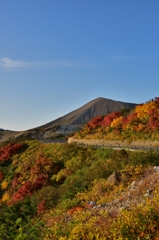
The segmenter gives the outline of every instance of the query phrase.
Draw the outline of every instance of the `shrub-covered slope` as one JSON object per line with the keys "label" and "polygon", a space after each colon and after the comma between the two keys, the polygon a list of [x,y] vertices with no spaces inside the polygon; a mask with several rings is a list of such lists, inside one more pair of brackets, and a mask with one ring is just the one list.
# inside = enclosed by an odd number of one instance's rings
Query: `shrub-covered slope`
{"label": "shrub-covered slope", "polygon": [[13,144],[7,145],[0,148],[0,197],[1,201],[0,212],[0,239],[7,240],[29,240],[68,239],[72,240],[91,239],[152,239],[157,240],[159,237],[159,170],[157,166],[159,165],[159,153],[154,151],[125,151],[124,149],[116,151],[112,149],[87,147],[82,147],[75,144],[44,144],[37,141],[27,141],[23,143]]}
{"label": "shrub-covered slope", "polygon": [[109,140],[114,139],[125,140],[125,139],[130,141],[140,139],[159,140],[159,99],[157,96],[155,99],[148,102],[144,104],[137,105],[134,109],[129,110],[125,109],[117,112],[113,112],[104,116],[98,116],[94,118],[86,124],[85,128],[74,136],[74,138],[84,138],[88,139],[93,138],[101,139],[101,138]]}

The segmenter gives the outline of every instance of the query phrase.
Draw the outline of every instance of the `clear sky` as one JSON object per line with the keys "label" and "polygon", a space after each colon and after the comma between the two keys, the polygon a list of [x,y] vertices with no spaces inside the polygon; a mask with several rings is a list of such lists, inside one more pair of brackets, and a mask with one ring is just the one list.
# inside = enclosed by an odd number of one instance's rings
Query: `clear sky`
{"label": "clear sky", "polygon": [[159,0],[139,0],[64,0],[0,0],[0,128],[15,130],[25,130],[45,124],[78,108],[95,98],[102,97],[126,102],[141,103],[153,98],[159,96]]}

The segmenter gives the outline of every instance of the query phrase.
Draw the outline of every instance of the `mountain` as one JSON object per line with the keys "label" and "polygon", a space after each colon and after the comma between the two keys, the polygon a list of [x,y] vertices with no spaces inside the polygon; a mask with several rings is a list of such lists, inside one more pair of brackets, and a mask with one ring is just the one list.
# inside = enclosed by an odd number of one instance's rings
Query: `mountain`
{"label": "mountain", "polygon": [[43,125],[36,128],[21,132],[17,132],[6,130],[2,132],[0,129],[0,142],[17,139],[21,138],[24,139],[38,139],[43,140],[48,139],[52,139],[59,136],[60,135],[66,135],[78,130],[85,124],[90,121],[93,117],[101,115],[105,115],[112,112],[118,111],[122,109],[129,109],[133,108],[138,104],[118,101],[113,100],[105,98],[100,97],[96,99],[91,101],[79,108],[55,120]]}
{"label": "mountain", "polygon": [[48,123],[49,124],[43,125],[43,127],[47,127],[53,125],[58,122],[58,123],[66,125],[79,125],[84,124],[91,120],[94,117],[100,115],[105,115],[112,112],[118,111],[122,109],[128,109],[133,108],[138,104],[133,103],[129,103],[117,101],[100,97],[96,99],[91,101],[79,108],[69,113],[58,119]]}

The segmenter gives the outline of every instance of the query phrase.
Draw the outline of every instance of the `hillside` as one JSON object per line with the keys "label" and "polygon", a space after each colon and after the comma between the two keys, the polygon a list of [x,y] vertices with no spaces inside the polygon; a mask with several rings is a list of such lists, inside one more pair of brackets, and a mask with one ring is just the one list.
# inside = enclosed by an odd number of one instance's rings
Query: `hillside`
{"label": "hillside", "polygon": [[98,98],[94,100],[71,112],[55,120],[43,125],[36,128],[25,131],[20,132],[16,132],[7,130],[1,130],[0,128],[0,142],[17,140],[20,139],[22,140],[27,139],[41,139],[39,140],[51,139],[58,138],[56,137],[67,135],[80,129],[85,124],[89,121],[94,117],[100,115],[105,115],[112,112],[121,110],[122,109],[129,109],[134,108],[137,104],[132,103],[128,103],[117,101],[112,100],[104,98]]}
{"label": "hillside", "polygon": [[0,239],[5,240],[85,240],[100,239],[107,240],[122,239],[139,240],[145,239],[158,240],[159,234],[159,153],[155,151],[136,151],[116,150],[104,148],[83,147],[73,144],[46,144],[35,141],[28,141],[15,144],[9,144],[0,148]]}
{"label": "hillside", "polygon": [[134,109],[130,110],[123,110],[111,113],[104,116],[98,116],[90,120],[81,131],[75,134],[74,139],[96,139],[115,140],[126,141],[130,142],[138,140],[148,140],[152,141],[159,140],[159,98],[157,97],[146,103],[137,105]]}
{"label": "hillside", "polygon": [[[125,240],[148,239],[155,240],[159,240],[159,153],[158,148],[144,148],[140,149],[136,148],[131,151],[126,147],[115,149],[109,147],[107,143],[127,142],[135,143],[139,142],[154,143],[150,146],[158,146],[159,138],[159,98],[156,97],[150,101],[136,106],[132,109],[122,110],[93,118],[86,124],[84,128],[73,136],[72,139],[84,141],[85,145],[81,145],[74,143],[43,143],[39,141],[32,140],[22,141],[18,143],[12,142],[8,144],[4,142],[0,149],[0,239],[11,240],[26,240],[30,239],[41,240],[91,240],[108,239],[112,240],[117,239]],[[102,147],[96,147],[87,145],[88,140],[95,141],[102,141]],[[103,146],[103,138],[107,146]],[[46,124],[43,129],[50,126]],[[89,107],[94,105],[90,103]]]}

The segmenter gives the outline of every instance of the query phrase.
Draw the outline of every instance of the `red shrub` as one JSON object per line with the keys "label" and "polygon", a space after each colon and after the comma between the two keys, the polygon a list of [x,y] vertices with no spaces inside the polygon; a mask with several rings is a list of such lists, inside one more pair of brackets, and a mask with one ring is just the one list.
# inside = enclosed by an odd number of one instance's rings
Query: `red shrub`
{"label": "red shrub", "polygon": [[1,182],[4,178],[4,173],[2,172],[0,172],[0,180]]}
{"label": "red shrub", "polygon": [[12,195],[11,199],[8,203],[8,205],[10,205],[14,204],[20,200],[23,200],[25,196],[31,195],[32,194],[34,189],[33,190],[33,185],[31,181],[27,181],[24,185],[20,186],[20,188]]}
{"label": "red shrub", "polygon": [[131,114],[127,117],[127,121],[131,124],[133,124],[133,123],[138,121],[137,114],[137,112],[135,112]]}
{"label": "red shrub", "polygon": [[46,208],[46,198],[42,200],[39,204],[37,208],[37,213],[39,214],[45,210]]}
{"label": "red shrub", "polygon": [[104,117],[102,121],[101,125],[106,127],[109,126],[110,126],[111,122],[116,118],[120,117],[121,113],[120,115],[120,112],[113,112],[109,114]]}
{"label": "red shrub", "polygon": [[15,190],[14,189],[18,186],[19,182],[18,177],[15,176],[12,181],[10,190],[11,192]]}
{"label": "red shrub", "polygon": [[75,207],[74,207],[68,210],[68,211],[69,214],[73,214],[75,212],[84,210],[83,209],[83,207],[77,206]]}
{"label": "red shrub", "polygon": [[101,122],[103,118],[102,116],[98,116],[94,118],[90,120],[91,121],[87,124],[87,128],[89,129],[93,129],[99,126],[101,126]]}
{"label": "red shrub", "polygon": [[[33,192],[39,189],[44,185],[46,184],[47,177],[41,174],[41,175],[38,176],[34,182],[28,181],[24,183],[24,184],[20,186],[18,190],[11,196],[11,200],[8,203],[8,205],[11,205],[16,203],[20,200],[23,200],[26,196],[30,196],[34,193]],[[16,178],[15,178],[12,184],[14,185],[12,187],[11,185],[11,190],[15,187],[18,182],[17,182]]]}
{"label": "red shrub", "polygon": [[148,111],[149,117],[150,115],[148,122],[148,127],[153,130],[158,130],[159,128],[159,109],[151,109]]}
{"label": "red shrub", "polygon": [[47,180],[47,176],[40,174],[42,175],[39,175],[33,183],[33,189],[36,190],[40,189],[43,185],[46,185]]}
{"label": "red shrub", "polygon": [[25,145],[21,143],[13,144],[11,143],[1,148],[0,149],[0,163],[2,164],[6,161],[10,160],[11,157],[16,154],[20,152],[20,151],[24,146]]}

